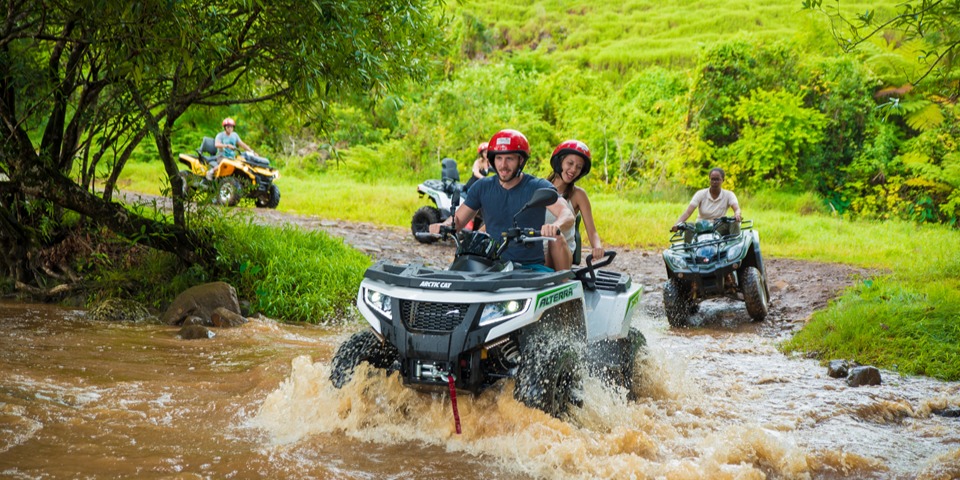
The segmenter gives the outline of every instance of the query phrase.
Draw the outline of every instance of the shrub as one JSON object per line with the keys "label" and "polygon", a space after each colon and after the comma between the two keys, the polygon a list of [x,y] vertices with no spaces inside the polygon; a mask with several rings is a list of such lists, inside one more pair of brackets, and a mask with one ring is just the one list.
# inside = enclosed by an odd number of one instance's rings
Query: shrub
{"label": "shrub", "polygon": [[769,91],[758,89],[752,92],[748,98],[742,99],[733,111],[734,124],[741,133],[738,140],[717,155],[724,160],[720,163],[726,165],[732,182],[748,187],[756,187],[772,182],[777,186],[796,182],[801,159],[811,155],[823,138],[823,129],[827,122],[823,114],[815,110],[803,107],[802,97],[783,91]]}
{"label": "shrub", "polygon": [[219,240],[215,243],[219,253],[214,276],[235,286],[240,297],[252,299],[255,308],[270,317],[284,320],[326,324],[338,320],[353,303],[364,271],[371,263],[370,258],[344,244],[342,239],[331,237],[320,231],[310,231],[288,224],[278,228],[255,224],[252,220],[225,219],[214,227]]}

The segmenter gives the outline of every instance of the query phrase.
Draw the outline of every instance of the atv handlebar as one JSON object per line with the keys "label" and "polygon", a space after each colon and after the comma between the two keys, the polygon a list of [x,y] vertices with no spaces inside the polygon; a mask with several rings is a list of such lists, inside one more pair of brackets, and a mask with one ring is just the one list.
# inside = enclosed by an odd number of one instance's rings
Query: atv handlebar
{"label": "atv handlebar", "polygon": [[517,227],[509,229],[502,233],[503,242],[502,243],[504,246],[508,244],[512,241],[517,241],[521,243],[531,243],[545,241],[555,241],[553,237],[542,236],[538,230],[529,227],[523,228],[515,228]]}
{"label": "atv handlebar", "polygon": [[[670,242],[674,243],[684,239],[684,231],[694,232],[695,234],[712,232],[716,231],[717,227],[722,224],[734,224],[739,222],[733,217],[723,216],[711,221],[689,222],[681,222],[674,225],[669,229],[673,233],[670,238]],[[740,231],[752,229],[753,224],[753,220],[740,220]],[[710,225],[710,230],[702,230],[698,231],[697,223],[706,222]]]}
{"label": "atv handlebar", "polygon": [[443,238],[443,236],[439,234],[435,234],[427,232],[415,232],[415,238],[421,241],[439,240]]}
{"label": "atv handlebar", "polygon": [[[684,230],[695,231],[696,229],[696,222],[681,222],[676,224],[671,227],[671,231],[686,231]],[[712,225],[714,228],[718,225],[725,223],[736,223],[737,220],[733,217],[723,216],[712,221]]]}
{"label": "atv handlebar", "polygon": [[[453,237],[457,248],[458,256],[462,253],[468,253],[483,256],[491,260],[497,260],[510,243],[517,242],[525,244],[548,241],[555,241],[554,237],[541,236],[538,230],[529,227],[525,228],[514,227],[502,232],[500,242],[495,242],[492,248],[487,248],[493,240],[485,233],[463,229],[458,232],[455,227],[448,225],[440,225],[439,233],[419,232],[415,233],[415,238],[423,240],[445,239]],[[483,237],[480,241],[485,242],[481,252],[476,249],[477,234]]]}

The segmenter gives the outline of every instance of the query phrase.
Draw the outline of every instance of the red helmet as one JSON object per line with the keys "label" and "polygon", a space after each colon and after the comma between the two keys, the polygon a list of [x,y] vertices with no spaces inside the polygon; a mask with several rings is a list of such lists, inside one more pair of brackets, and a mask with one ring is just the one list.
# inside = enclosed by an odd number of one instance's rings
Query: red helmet
{"label": "red helmet", "polygon": [[483,142],[478,145],[477,152],[479,156],[481,154],[488,149],[488,142]]}
{"label": "red helmet", "polygon": [[571,139],[560,143],[555,149],[551,157],[551,165],[553,169],[557,174],[561,173],[562,165],[562,161],[565,156],[569,154],[576,154],[584,159],[584,165],[578,177],[574,181],[586,175],[591,170],[591,154],[587,145],[580,141]]}
{"label": "red helmet", "polygon": [[222,125],[223,127],[228,126],[235,126],[236,124],[233,118],[227,117],[222,121]]}
{"label": "red helmet", "polygon": [[529,144],[526,138],[521,132],[510,129],[506,129],[500,131],[494,135],[488,143],[487,156],[488,160],[493,166],[494,170],[496,170],[495,156],[499,154],[519,154],[521,158],[518,168],[510,179],[517,178],[522,172],[526,162],[530,154]]}
{"label": "red helmet", "polygon": [[519,131],[507,129],[498,132],[488,141],[487,157],[492,162],[497,154],[519,153],[524,161],[529,158],[530,153],[529,144],[525,136]]}

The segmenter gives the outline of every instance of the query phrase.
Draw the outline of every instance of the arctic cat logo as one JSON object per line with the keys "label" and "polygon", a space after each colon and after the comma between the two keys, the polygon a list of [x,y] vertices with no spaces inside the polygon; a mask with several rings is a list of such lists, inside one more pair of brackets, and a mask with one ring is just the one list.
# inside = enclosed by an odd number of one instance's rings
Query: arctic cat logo
{"label": "arctic cat logo", "polygon": [[422,288],[446,289],[450,288],[452,284],[451,282],[426,281],[422,281],[419,286]]}
{"label": "arctic cat logo", "polygon": [[565,287],[538,295],[536,309],[541,309],[570,298],[573,296],[573,285]]}

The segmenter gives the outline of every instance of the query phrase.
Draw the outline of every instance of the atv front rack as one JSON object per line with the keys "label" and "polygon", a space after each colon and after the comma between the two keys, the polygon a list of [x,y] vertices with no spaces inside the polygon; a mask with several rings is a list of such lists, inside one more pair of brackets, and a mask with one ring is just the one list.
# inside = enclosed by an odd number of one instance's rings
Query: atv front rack
{"label": "atv front rack", "polygon": [[536,289],[559,284],[575,278],[571,271],[543,272],[521,269],[504,272],[467,272],[431,269],[418,264],[404,266],[391,264],[381,261],[368,268],[364,274],[365,278],[403,287],[458,291],[481,291],[490,292],[513,288]]}
{"label": "atv front rack", "polygon": [[680,230],[672,234],[669,240],[671,244],[669,248],[676,251],[683,251],[694,250],[701,247],[715,245],[719,245],[742,237],[745,232],[753,228],[753,220],[742,220],[740,227],[740,231],[737,233],[720,236],[714,239],[702,241],[696,241],[687,243],[684,238],[684,231]]}

